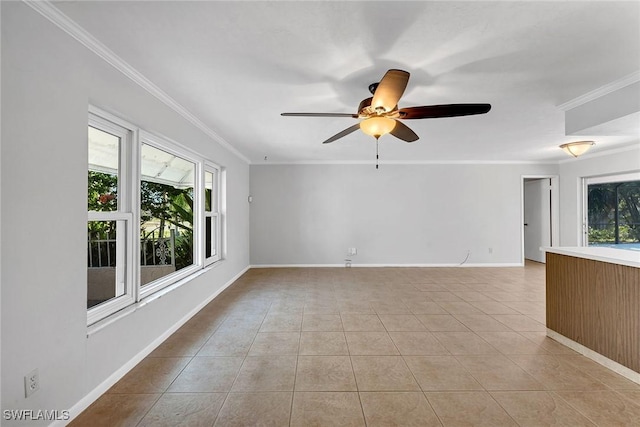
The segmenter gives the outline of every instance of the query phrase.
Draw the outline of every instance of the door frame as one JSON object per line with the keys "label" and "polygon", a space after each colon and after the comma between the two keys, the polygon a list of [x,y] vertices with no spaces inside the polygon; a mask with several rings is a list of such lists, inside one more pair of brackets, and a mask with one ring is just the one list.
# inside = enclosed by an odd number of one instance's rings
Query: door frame
{"label": "door frame", "polygon": [[524,210],[524,191],[525,180],[532,179],[551,179],[551,210],[550,214],[551,226],[551,247],[559,246],[559,175],[546,174],[544,175],[521,175],[520,219],[521,241],[521,247],[520,262],[523,267],[525,263],[525,255]]}

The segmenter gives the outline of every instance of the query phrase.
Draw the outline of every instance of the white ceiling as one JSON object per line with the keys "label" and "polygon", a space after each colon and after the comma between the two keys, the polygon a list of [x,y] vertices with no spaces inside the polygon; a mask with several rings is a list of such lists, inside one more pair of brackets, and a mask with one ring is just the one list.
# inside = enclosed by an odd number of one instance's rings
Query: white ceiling
{"label": "white ceiling", "polygon": [[[494,108],[486,115],[452,118],[405,121],[421,138],[410,145],[387,135],[380,139],[380,157],[387,161],[552,161],[566,158],[557,145],[590,136],[565,136],[564,113],[558,106],[640,71],[640,2],[576,2],[572,1],[554,2],[443,2],[287,2],[273,1],[261,2],[81,1],[54,3],[57,7],[255,163],[274,162],[372,161],[375,153],[374,139],[358,131],[329,145],[320,142],[355,123],[353,119],[280,117],[280,112],[355,112],[360,101],[369,96],[368,84],[378,81],[389,68],[407,69],[412,75],[399,107],[452,103],[491,103]],[[611,135],[593,135],[596,152],[638,143],[640,126],[637,120],[620,120]]]}

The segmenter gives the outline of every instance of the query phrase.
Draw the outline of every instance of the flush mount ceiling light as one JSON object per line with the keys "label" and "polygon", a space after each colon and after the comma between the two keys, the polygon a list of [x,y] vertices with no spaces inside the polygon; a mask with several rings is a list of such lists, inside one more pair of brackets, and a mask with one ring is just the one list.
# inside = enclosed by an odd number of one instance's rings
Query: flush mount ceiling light
{"label": "flush mount ceiling light", "polygon": [[577,157],[583,154],[591,148],[596,143],[593,141],[578,141],[576,142],[566,143],[559,146],[559,147],[568,154],[574,157]]}

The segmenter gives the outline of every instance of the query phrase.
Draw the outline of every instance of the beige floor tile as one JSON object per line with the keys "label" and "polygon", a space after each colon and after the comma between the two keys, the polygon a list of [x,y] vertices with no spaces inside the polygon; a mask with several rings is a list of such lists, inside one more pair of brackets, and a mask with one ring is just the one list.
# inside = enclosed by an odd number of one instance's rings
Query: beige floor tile
{"label": "beige floor tile", "polygon": [[348,356],[299,356],[296,376],[295,391],[357,391],[351,360]]}
{"label": "beige floor tile", "polygon": [[373,310],[378,314],[411,314],[411,312],[405,304],[400,301],[393,300],[391,296],[388,300],[374,301],[370,301],[370,304]]}
{"label": "beige floor tile", "polygon": [[510,331],[512,332],[478,332],[477,334],[503,354],[547,354],[542,345],[528,339],[516,332]]}
{"label": "beige floor tile", "polygon": [[429,332],[388,332],[391,338],[401,355],[446,355],[450,354],[445,347],[441,345],[433,335]]}
{"label": "beige floor tile", "polygon": [[445,315],[449,313],[435,302],[430,301],[414,300],[404,301],[404,302],[405,304],[413,314],[428,315],[436,315],[443,314]]}
{"label": "beige floor tile", "polygon": [[493,355],[489,356],[456,356],[458,360],[477,381],[487,390],[544,390],[544,386],[537,381],[514,363],[502,355]]}
{"label": "beige floor tile", "polygon": [[343,326],[345,331],[358,331],[362,332],[381,331],[386,331],[382,323],[376,314],[341,314]]}
{"label": "beige floor tile", "polygon": [[208,333],[185,331],[177,331],[168,338],[149,355],[149,357],[183,357],[196,355],[200,349],[209,338]]}
{"label": "beige floor tile", "polygon": [[407,364],[423,391],[447,391],[470,390],[482,390],[482,386],[475,379],[453,356],[408,356],[404,358]]}
{"label": "beige floor tile", "polygon": [[473,306],[469,303],[464,301],[439,301],[438,304],[443,308],[450,314],[484,314],[482,311]]}
{"label": "beige floor tile", "polygon": [[387,427],[404,426],[409,427],[413,426],[417,427],[442,426],[433,410],[427,401],[423,393],[415,392],[361,392],[360,397],[366,421],[368,427]]}
{"label": "beige floor tile", "polygon": [[439,331],[444,332],[466,332],[470,331],[467,327],[450,314],[437,314],[435,315],[417,315],[418,320],[430,331],[435,332]]}
{"label": "beige floor tile", "polygon": [[368,301],[359,299],[357,300],[338,300],[338,308],[341,314],[375,314],[375,312]]}
{"label": "beige floor tile", "polygon": [[495,319],[504,324],[514,331],[529,331],[546,332],[546,327],[544,324],[540,323],[525,315],[492,315]]}
{"label": "beige floor tile", "polygon": [[276,313],[274,314],[268,314],[265,318],[260,327],[259,332],[293,332],[301,330],[302,318],[302,313],[296,314],[290,314]]}
{"label": "beige floor tile", "polygon": [[194,357],[170,386],[168,392],[226,392],[230,390],[233,383],[243,362],[243,357]]}
{"label": "beige floor tile", "polygon": [[550,426],[563,426],[567,427],[594,426],[594,424],[554,393],[539,391],[511,391],[507,392],[490,392],[494,398],[520,426],[527,427]]}
{"label": "beige floor tile", "polygon": [[640,391],[640,385],[605,367],[588,358],[581,355],[555,355],[561,362],[566,363],[584,372],[600,381],[612,389],[625,390],[635,390]]}
{"label": "beige floor tile", "polygon": [[291,299],[281,298],[273,301],[266,316],[273,314],[292,314],[302,315],[304,307],[304,299]]}
{"label": "beige floor tile", "polygon": [[471,355],[494,354],[498,354],[497,350],[473,332],[433,332],[433,334],[436,338],[451,354],[458,355]]}
{"label": "beige floor tile", "polygon": [[555,393],[566,401],[572,406],[598,425],[609,427],[620,426],[635,426],[639,425],[640,415],[640,404],[631,401],[623,398],[615,391],[588,391],[584,392],[568,391],[560,391]]}
{"label": "beige floor tile", "polygon": [[387,332],[344,332],[347,340],[349,352],[352,355],[398,355],[399,353],[396,347]]}
{"label": "beige floor tile", "polygon": [[556,357],[552,355],[509,355],[508,357],[537,380],[544,385],[547,390],[581,390],[586,391],[607,389],[607,387],[601,382],[567,363],[563,363]]}
{"label": "beige floor tile", "polygon": [[297,357],[292,355],[290,356],[279,355],[277,356],[262,356],[254,357],[250,356],[245,359],[230,392],[276,391],[293,391],[295,379],[297,362]]}
{"label": "beige floor tile", "polygon": [[299,355],[349,355],[349,351],[344,332],[301,332]]}
{"label": "beige floor tile", "polygon": [[546,336],[546,331],[519,331],[518,333],[528,339],[538,344],[547,352],[551,354],[565,354],[578,355],[578,353],[566,346]]}
{"label": "beige floor tile", "polygon": [[317,331],[330,332],[343,331],[342,320],[339,314],[314,314],[306,313],[303,318],[302,327],[302,331]]}
{"label": "beige floor tile", "polygon": [[414,391],[420,389],[412,373],[401,356],[351,356],[354,371],[359,392],[360,391]]}
{"label": "beige floor tile", "polygon": [[231,427],[264,426],[285,427],[289,426],[291,410],[292,392],[263,392],[261,393],[230,393],[219,413],[215,423],[215,427]]}
{"label": "beige floor tile", "polygon": [[503,324],[504,323],[499,322],[490,316],[485,314],[456,314],[453,316],[471,330],[476,332],[483,331],[510,331],[512,330]]}
{"label": "beige floor tile", "polygon": [[305,303],[304,308],[304,314],[339,314],[340,312],[336,301],[330,303],[322,301],[311,301]]}
{"label": "beige floor tile", "polygon": [[470,302],[479,302],[483,301],[494,302],[492,299],[481,292],[475,291],[453,291],[452,293],[456,296],[465,301]]}
{"label": "beige floor tile", "polygon": [[110,389],[107,393],[159,393],[164,392],[189,362],[191,358],[145,358]]}
{"label": "beige floor tile", "polygon": [[297,354],[299,346],[300,336],[300,332],[261,332],[257,334],[249,351],[249,356],[270,355],[276,355]]}
{"label": "beige floor tile", "polygon": [[165,393],[156,403],[142,420],[138,426],[141,427],[211,427],[227,395],[226,393]]}
{"label": "beige floor tile", "polygon": [[484,392],[430,392],[425,394],[428,400],[444,426],[485,426],[490,427],[513,426],[517,426],[516,422],[504,411],[488,393]]}
{"label": "beige floor tile", "polygon": [[245,356],[248,352],[257,334],[256,330],[248,329],[228,330],[222,330],[218,329],[200,349],[197,354],[199,356]]}
{"label": "beige floor tile", "polygon": [[469,301],[473,306],[479,309],[483,312],[487,314],[521,314],[521,313],[499,302],[490,300],[485,300],[481,301]]}
{"label": "beige floor tile", "polygon": [[132,427],[137,425],[147,412],[161,396],[160,394],[104,394],[69,424],[69,427],[83,427],[87,426],[98,427]]}
{"label": "beige floor tile", "polygon": [[459,297],[448,291],[425,291],[424,294],[429,300],[437,302],[462,301],[462,298]]}
{"label": "beige floor tile", "polygon": [[426,331],[425,326],[419,321],[415,315],[401,315],[383,314],[379,314],[379,317],[387,331]]}
{"label": "beige floor tile", "polygon": [[365,424],[359,399],[358,393],[354,392],[296,392],[294,396],[291,419],[291,427],[334,426],[354,426],[365,426]]}
{"label": "beige floor tile", "polygon": [[260,327],[265,317],[266,313],[265,315],[261,314],[253,314],[231,315],[225,319],[219,328],[223,330],[229,330],[246,329],[253,330],[257,331]]}
{"label": "beige floor tile", "polygon": [[640,402],[640,390],[617,390],[617,392],[625,398],[629,400],[634,403]]}

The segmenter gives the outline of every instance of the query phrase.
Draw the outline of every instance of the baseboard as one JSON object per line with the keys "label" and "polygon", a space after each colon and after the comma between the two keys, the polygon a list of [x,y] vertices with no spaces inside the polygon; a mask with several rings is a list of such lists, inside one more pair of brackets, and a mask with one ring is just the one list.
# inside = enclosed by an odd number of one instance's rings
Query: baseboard
{"label": "baseboard", "polygon": [[142,350],[100,384],[69,409],[70,420],[56,421],[50,424],[50,427],[62,427],[75,418],[87,408],[141,361],[170,336],[201,310],[210,302],[233,283],[247,271],[252,267],[247,266],[227,282],[219,289],[184,316],[150,344]]}
{"label": "baseboard", "polygon": [[[523,267],[523,263],[473,263],[457,264],[453,263],[429,264],[395,264],[391,263],[369,264],[356,264],[352,262],[350,267],[355,268],[365,268],[398,267],[402,268],[406,267],[423,268],[459,267],[463,268],[476,267]],[[253,264],[250,268],[334,268],[339,267],[346,268],[346,264]]]}
{"label": "baseboard", "polygon": [[547,328],[547,336],[577,352],[611,370],[623,376],[633,382],[640,384],[640,373],[634,371],[629,368],[614,361],[601,354],[594,351],[581,344],[578,343],[552,330]]}

